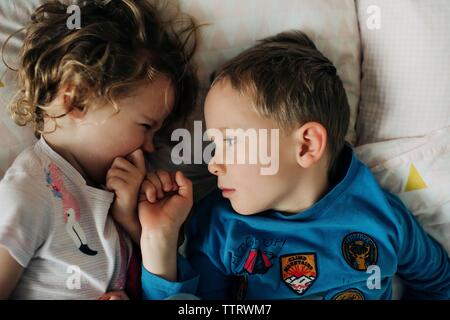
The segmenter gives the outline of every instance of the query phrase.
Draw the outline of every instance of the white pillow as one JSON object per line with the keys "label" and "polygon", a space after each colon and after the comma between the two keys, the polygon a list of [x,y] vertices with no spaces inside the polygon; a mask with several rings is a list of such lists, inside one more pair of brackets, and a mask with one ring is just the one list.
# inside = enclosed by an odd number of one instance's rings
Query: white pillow
{"label": "white pillow", "polygon": [[[357,5],[363,51],[361,94],[361,100],[357,125],[358,145],[398,138],[421,136],[430,132],[450,125],[450,36],[450,6],[448,0],[357,0]],[[368,29],[377,13],[379,9],[380,29]]]}
{"label": "white pillow", "polygon": [[431,133],[421,138],[407,138],[364,145],[356,148],[355,150],[361,160],[368,166],[383,188],[398,196],[410,210],[428,233],[444,246],[450,255],[450,130],[450,126]]}
{"label": "white pillow", "polygon": [[[26,128],[18,127],[10,118],[6,110],[6,106],[17,91],[17,73],[9,70],[0,59],[0,153],[0,179],[11,164],[15,158],[24,148],[32,143],[35,139],[31,128]],[[36,5],[39,1],[34,0],[30,1],[0,1],[0,47],[4,43],[9,35],[21,28],[30,19],[30,15]],[[5,48],[5,59],[8,64],[14,68],[17,68],[17,58],[24,34],[20,33],[10,40]]]}
{"label": "white pillow", "polygon": [[199,68],[198,74],[203,87],[209,87],[209,76],[223,63],[254,44],[259,39],[284,31],[292,29],[299,29],[307,33],[315,43],[320,51],[334,63],[344,84],[350,105],[350,122],[347,140],[352,143],[356,142],[355,127],[360,88],[360,41],[356,11],[354,0],[285,0],[281,1],[265,0],[179,0],[182,10],[197,18],[198,22],[210,24],[201,28],[201,43],[196,56]]}

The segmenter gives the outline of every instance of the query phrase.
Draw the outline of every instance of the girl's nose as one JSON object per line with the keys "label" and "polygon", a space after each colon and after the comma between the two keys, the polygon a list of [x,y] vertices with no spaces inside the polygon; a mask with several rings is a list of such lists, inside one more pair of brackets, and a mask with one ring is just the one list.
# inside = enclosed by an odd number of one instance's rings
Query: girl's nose
{"label": "girl's nose", "polygon": [[143,149],[143,151],[147,153],[151,153],[155,151],[155,147],[153,141],[153,139],[148,139],[144,145],[142,149]]}

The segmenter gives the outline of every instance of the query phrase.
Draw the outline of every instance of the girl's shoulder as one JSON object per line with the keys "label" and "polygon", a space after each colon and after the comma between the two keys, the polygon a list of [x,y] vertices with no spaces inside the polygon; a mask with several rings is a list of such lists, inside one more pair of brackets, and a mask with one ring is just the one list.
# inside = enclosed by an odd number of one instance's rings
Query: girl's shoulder
{"label": "girl's shoulder", "polygon": [[4,198],[7,193],[9,198],[13,194],[23,197],[23,196],[43,199],[48,198],[46,189],[45,168],[45,158],[40,153],[38,148],[36,148],[36,144],[33,144],[20,153],[5,173],[0,182],[0,199]]}

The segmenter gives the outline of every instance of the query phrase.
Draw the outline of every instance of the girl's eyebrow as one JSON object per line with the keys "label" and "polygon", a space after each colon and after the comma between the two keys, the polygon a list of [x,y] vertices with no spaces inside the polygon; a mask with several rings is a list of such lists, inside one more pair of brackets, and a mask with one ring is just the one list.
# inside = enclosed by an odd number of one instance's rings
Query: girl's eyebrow
{"label": "girl's eyebrow", "polygon": [[150,117],[147,117],[149,116],[143,114],[142,117],[148,122],[152,124],[158,123],[157,122],[157,121]]}

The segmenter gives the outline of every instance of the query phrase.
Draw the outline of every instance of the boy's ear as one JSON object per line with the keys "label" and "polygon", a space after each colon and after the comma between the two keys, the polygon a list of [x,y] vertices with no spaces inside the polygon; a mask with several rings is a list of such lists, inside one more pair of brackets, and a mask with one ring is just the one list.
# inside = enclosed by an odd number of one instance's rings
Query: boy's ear
{"label": "boy's ear", "polygon": [[325,153],[327,144],[327,131],[324,126],[319,123],[315,122],[308,122],[296,130],[297,145],[296,156],[297,163],[304,168],[308,168],[315,164],[322,158]]}

